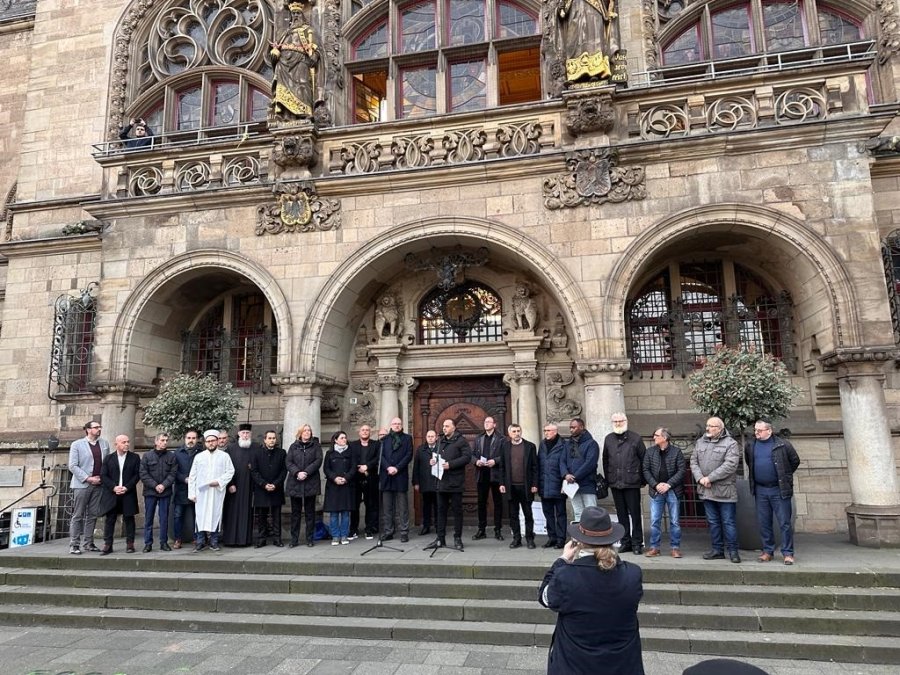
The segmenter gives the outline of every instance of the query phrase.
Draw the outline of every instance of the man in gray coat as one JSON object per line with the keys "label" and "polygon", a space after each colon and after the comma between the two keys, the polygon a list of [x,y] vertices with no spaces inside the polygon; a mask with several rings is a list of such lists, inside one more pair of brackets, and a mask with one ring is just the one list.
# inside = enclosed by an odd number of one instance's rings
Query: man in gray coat
{"label": "man in gray coat", "polygon": [[100,475],[103,461],[110,452],[109,443],[100,437],[102,427],[98,422],[90,421],[83,426],[85,437],[74,442],[70,445],[68,467],[72,475],[70,486],[73,491],[73,510],[70,525],[70,554],[79,554],[83,551],[98,552],[100,549],[94,545],[94,531],[98,507],[102,492]]}
{"label": "man in gray coat", "polygon": [[726,547],[732,563],[740,563],[736,517],[737,490],[736,483],[740,452],[737,442],[725,430],[723,421],[717,417],[712,417],[707,421],[705,434],[698,440],[690,461],[691,470],[698,487],[698,493],[703,502],[712,544],[712,549],[703,555],[704,560],[724,559]]}

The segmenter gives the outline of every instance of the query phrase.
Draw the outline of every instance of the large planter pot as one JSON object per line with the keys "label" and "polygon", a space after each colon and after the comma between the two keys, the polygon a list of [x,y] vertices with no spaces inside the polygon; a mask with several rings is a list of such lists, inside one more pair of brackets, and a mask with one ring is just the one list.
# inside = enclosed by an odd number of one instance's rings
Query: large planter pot
{"label": "large planter pot", "polygon": [[[755,498],[751,493],[748,479],[739,478],[737,482],[738,497],[736,518],[738,530],[738,538],[739,548],[745,550],[762,550],[762,542],[756,512]],[[776,551],[780,545],[781,536],[777,521],[773,517],[773,527],[775,535]],[[792,527],[796,519],[796,500],[792,498]]]}

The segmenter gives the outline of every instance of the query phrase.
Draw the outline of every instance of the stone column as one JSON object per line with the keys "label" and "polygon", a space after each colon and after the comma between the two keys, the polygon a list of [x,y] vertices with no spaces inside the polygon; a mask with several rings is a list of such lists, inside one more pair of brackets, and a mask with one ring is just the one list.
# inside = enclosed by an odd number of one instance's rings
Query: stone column
{"label": "stone column", "polygon": [[513,353],[514,377],[518,385],[513,407],[517,417],[515,421],[522,427],[523,437],[538,445],[542,437],[535,383],[538,379],[537,368],[537,351],[544,338],[535,336],[533,330],[514,330],[509,333],[507,344]]}
{"label": "stone column", "polygon": [[283,446],[288,447],[295,439],[295,435],[301,424],[310,424],[314,435],[322,440],[321,417],[322,393],[323,382],[313,373],[289,373],[273,375],[272,380],[274,385],[281,387],[283,393],[284,411]]}
{"label": "stone column", "polygon": [[91,383],[90,389],[101,396],[103,409],[102,414],[103,436],[112,446],[115,436],[125,434],[131,439],[133,448],[137,447],[139,439],[135,439],[135,419],[139,398],[155,396],[158,390],[154,385],[126,382],[108,382],[106,383]]}
{"label": "stone column", "polygon": [[584,417],[586,427],[602,447],[602,442],[606,435],[612,431],[611,415],[616,412],[625,412],[623,376],[630,368],[630,362],[623,360],[579,362],[575,365],[584,379]]}
{"label": "stone column", "polygon": [[[377,373],[375,383],[381,392],[378,415],[379,425],[389,427],[390,420],[396,417],[403,417],[400,413],[399,391],[401,383],[399,372],[399,366],[400,358],[405,350],[402,344],[388,340],[382,340],[381,342],[368,348],[369,355],[377,360]],[[407,421],[404,419],[404,428],[408,427]]]}
{"label": "stone column", "polygon": [[841,411],[852,504],[846,508],[851,542],[857,545],[871,547],[900,546],[900,496],[890,428],[888,423],[884,391],[884,367],[898,355],[894,346],[840,350],[822,357],[823,364],[837,369],[841,406]]}

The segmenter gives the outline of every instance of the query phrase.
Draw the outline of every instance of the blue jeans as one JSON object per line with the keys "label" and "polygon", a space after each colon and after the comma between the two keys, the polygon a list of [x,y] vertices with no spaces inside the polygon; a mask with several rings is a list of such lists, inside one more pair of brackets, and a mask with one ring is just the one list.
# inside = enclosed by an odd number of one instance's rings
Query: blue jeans
{"label": "blue jeans", "polygon": [[159,538],[160,544],[168,542],[168,513],[171,496],[160,497],[152,494],[145,494],[145,516],[144,539],[145,545],[152,545],[153,541],[153,535],[152,531],[154,522],[155,513],[158,507],[159,513]]}
{"label": "blue jeans", "polygon": [[[703,500],[707,520],[711,537],[712,549],[717,552],[723,552],[726,547],[729,552],[738,552],[738,540],[736,520],[736,502],[718,502],[710,500]],[[724,547],[723,544],[723,530],[724,532]]]}
{"label": "blue jeans", "polygon": [[775,545],[773,523],[773,515],[777,520],[781,533],[781,549],[783,555],[793,555],[794,551],[793,542],[792,511],[791,498],[782,498],[778,487],[765,487],[757,485],[755,490],[756,509],[764,553],[774,554]]}
{"label": "blue jeans", "polygon": [[347,539],[349,535],[350,511],[330,512],[330,524],[329,528],[333,540],[338,540]]}
{"label": "blue jeans", "polygon": [[648,545],[652,548],[659,549],[661,544],[661,523],[665,507],[668,505],[670,528],[670,548],[675,549],[680,548],[681,532],[679,517],[679,511],[680,507],[678,498],[674,490],[670,489],[666,494],[657,494],[651,498],[650,507],[650,540]]}
{"label": "blue jeans", "polygon": [[573,509],[575,522],[580,522],[581,515],[584,509],[589,506],[597,506],[597,499],[596,494],[590,493],[584,493],[580,490],[571,498]]}

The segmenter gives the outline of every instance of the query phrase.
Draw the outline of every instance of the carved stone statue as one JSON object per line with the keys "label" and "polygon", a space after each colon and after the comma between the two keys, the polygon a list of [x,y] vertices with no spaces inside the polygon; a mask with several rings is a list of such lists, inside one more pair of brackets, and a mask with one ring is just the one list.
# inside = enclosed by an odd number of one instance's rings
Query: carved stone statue
{"label": "carved stone statue", "polygon": [[401,314],[399,301],[395,295],[388,293],[381,298],[375,308],[375,325],[376,335],[379,339],[394,336],[399,336],[401,333]]}
{"label": "carved stone statue", "polygon": [[537,310],[535,300],[531,295],[530,290],[526,284],[519,284],[516,288],[516,293],[512,303],[514,327],[517,330],[535,330],[537,319]]}
{"label": "carved stone statue", "polygon": [[599,81],[608,80],[612,74],[610,58],[619,48],[617,0],[547,0],[555,5],[556,29],[550,37],[554,44],[550,46],[565,66],[565,80],[567,84],[585,81]]}
{"label": "carved stone statue", "polygon": [[273,97],[271,107],[274,118],[278,121],[289,121],[301,119],[312,119],[317,98],[316,70],[321,58],[317,36],[309,23],[304,9],[310,5],[310,0],[294,0],[289,4],[290,16],[290,24],[286,31],[271,45],[270,56],[274,71],[272,86]]}

